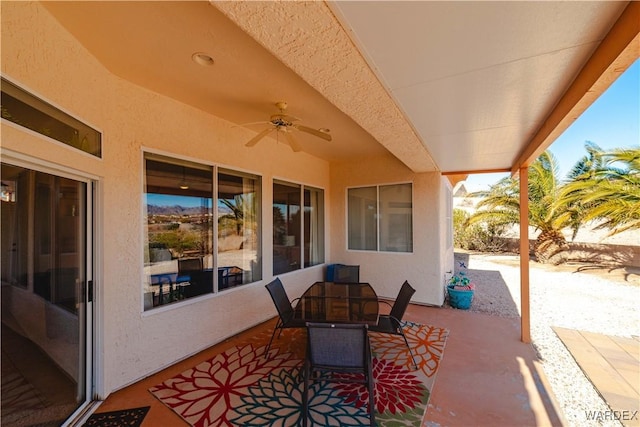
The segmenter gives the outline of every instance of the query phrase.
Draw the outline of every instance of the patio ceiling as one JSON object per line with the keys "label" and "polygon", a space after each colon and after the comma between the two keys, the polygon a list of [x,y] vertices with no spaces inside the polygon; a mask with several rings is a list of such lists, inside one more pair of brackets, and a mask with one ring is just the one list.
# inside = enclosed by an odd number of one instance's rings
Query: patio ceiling
{"label": "patio ceiling", "polygon": [[[231,125],[265,120],[276,111],[275,101],[287,100],[290,114],[300,117],[306,126],[331,129],[332,143],[300,133],[295,134],[305,151],[331,162],[378,155],[388,151],[416,172],[439,170],[445,173],[514,169],[527,162],[532,155],[543,149],[638,56],[638,23],[616,44],[613,58],[598,59],[602,66],[592,71],[589,67],[629,2],[211,2],[44,2],[45,7],[111,72],[129,81],[227,119]],[[216,61],[212,66],[199,66],[190,59],[194,52],[206,52]],[[638,15],[636,4],[630,20]],[[245,136],[231,143],[245,143]],[[250,126],[255,133],[264,127]],[[624,50],[624,60],[615,63]]]}

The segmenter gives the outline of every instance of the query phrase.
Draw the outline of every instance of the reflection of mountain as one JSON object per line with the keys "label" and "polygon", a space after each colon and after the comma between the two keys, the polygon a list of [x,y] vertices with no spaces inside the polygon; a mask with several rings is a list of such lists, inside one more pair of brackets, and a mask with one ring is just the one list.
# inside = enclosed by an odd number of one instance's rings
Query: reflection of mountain
{"label": "reflection of mountain", "polygon": [[209,209],[198,207],[185,207],[177,205],[169,206],[163,206],[153,205],[147,204],[147,211],[149,215],[199,215],[203,213],[203,209],[207,213],[211,213],[211,209]]}
{"label": "reflection of mountain", "polygon": [[234,211],[227,206],[222,204],[218,204],[218,213],[219,217],[221,215],[232,214],[233,212]]}

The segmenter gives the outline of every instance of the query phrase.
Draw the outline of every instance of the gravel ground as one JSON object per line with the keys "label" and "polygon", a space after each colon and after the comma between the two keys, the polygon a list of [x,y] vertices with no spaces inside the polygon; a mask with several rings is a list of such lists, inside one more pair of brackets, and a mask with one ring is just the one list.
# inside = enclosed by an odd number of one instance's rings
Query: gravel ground
{"label": "gravel ground", "polygon": [[[616,420],[588,421],[587,411],[610,411],[608,407],[582,372],[569,352],[550,327],[554,326],[623,337],[640,336],[640,267],[614,269],[586,264],[555,266],[542,265],[532,261],[530,267],[531,334],[533,343],[542,361],[543,368],[565,418],[570,426],[622,426]],[[463,260],[468,268],[467,274],[477,286],[474,299],[470,310],[504,317],[519,317],[520,293],[519,259],[517,255],[471,254],[456,252],[456,265]]]}

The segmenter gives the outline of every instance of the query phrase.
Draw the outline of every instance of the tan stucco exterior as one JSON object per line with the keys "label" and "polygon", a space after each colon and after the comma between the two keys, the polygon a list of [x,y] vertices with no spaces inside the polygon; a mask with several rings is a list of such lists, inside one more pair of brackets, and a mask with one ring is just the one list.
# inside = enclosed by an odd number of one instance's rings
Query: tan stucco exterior
{"label": "tan stucco exterior", "polygon": [[[441,253],[447,252],[446,241],[441,239],[441,234],[448,226],[444,219],[443,191],[446,186],[438,173],[413,173],[397,159],[390,156],[386,158],[368,159],[355,163],[331,164],[331,207],[330,211],[331,233],[331,249],[332,259],[345,263],[361,266],[361,280],[370,282],[379,294],[391,298],[395,297],[403,281],[407,280],[415,286],[417,290],[414,300],[424,303],[441,305],[444,299],[444,275],[453,261],[453,247],[449,248],[451,256],[450,264],[444,266],[440,264]],[[363,251],[347,251],[346,206],[347,198],[346,193],[347,187],[353,187],[404,182],[413,182],[413,225],[414,247],[413,253],[374,253]]]}
{"label": "tan stucco exterior", "polygon": [[[287,145],[268,140],[251,149],[243,146],[253,133],[215,116],[127,82],[109,72],[38,3],[2,2],[2,76],[101,131],[103,139],[103,159],[98,159],[3,121],[0,142],[4,161],[27,161],[48,171],[62,170],[96,182],[95,272],[96,294],[95,304],[97,377],[98,393],[101,397],[277,314],[263,286],[272,278],[271,232],[272,228],[271,209],[263,208],[263,281],[150,311],[143,312],[143,152],[147,150],[256,174],[262,176],[264,208],[272,204],[272,179],[277,178],[325,189],[326,261],[361,265],[361,280],[370,282],[381,296],[394,297],[405,278],[416,287],[415,301],[430,304],[443,304],[443,275],[452,268],[452,248],[446,248],[446,206],[448,181],[435,172],[415,174],[391,155],[349,163],[331,164],[303,152],[294,153]],[[413,182],[414,254],[398,254],[355,252],[346,250],[346,187],[391,183]],[[280,276],[291,298],[299,296],[310,283],[323,277],[324,266],[318,266]]]}

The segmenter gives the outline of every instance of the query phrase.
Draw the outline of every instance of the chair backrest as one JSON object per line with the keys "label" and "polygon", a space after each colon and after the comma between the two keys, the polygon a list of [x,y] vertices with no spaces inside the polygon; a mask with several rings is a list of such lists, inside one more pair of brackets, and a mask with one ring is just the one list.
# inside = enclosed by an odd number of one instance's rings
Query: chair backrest
{"label": "chair backrest", "polygon": [[200,256],[195,258],[184,258],[178,259],[178,269],[179,273],[185,272],[196,271],[203,271],[203,260]]}
{"label": "chair backrest", "polygon": [[405,280],[393,305],[391,310],[390,315],[400,321],[403,317],[406,310],[410,302],[411,298],[415,292],[415,289]]}
{"label": "chair backrest", "polygon": [[278,277],[271,282],[265,285],[272,299],[280,317],[284,321],[288,320],[294,315],[294,310],[284,288],[282,283]]}
{"label": "chair backrest", "polygon": [[334,282],[339,283],[359,283],[359,265],[339,265],[335,267],[334,278]]}
{"label": "chair backrest", "polygon": [[367,324],[340,324],[318,323],[307,323],[307,355],[312,366],[328,369],[363,369],[367,366],[369,355],[367,329]]}

